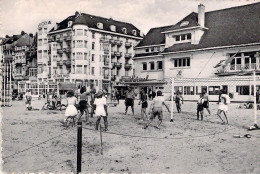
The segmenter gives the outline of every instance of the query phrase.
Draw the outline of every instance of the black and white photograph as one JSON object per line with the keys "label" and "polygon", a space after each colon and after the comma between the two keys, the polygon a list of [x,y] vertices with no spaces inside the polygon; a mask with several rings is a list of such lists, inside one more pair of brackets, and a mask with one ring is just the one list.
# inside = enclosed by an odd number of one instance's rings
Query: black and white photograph
{"label": "black and white photograph", "polygon": [[0,0],[0,7],[0,98],[0,141],[1,147],[0,156],[1,160],[0,173],[6,174],[31,173],[84,173],[89,174],[93,173],[156,174],[260,174],[260,168],[260,0]]}

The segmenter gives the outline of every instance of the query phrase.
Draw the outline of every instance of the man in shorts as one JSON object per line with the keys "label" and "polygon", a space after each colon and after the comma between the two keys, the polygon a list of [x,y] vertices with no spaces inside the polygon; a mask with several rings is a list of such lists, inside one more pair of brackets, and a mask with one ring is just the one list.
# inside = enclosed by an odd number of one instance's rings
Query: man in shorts
{"label": "man in shorts", "polygon": [[163,105],[167,108],[168,112],[170,112],[170,110],[168,106],[169,105],[166,105],[164,101],[165,101],[164,96],[163,98],[162,93],[161,91],[157,91],[157,96],[153,99],[151,104],[150,111],[151,114],[150,119],[147,124],[144,128],[145,129],[150,125],[154,118],[158,115],[158,118],[159,120],[157,125],[156,128],[159,128],[160,124],[161,125],[163,118],[163,113],[162,109]]}
{"label": "man in shorts", "polygon": [[133,90],[129,87],[127,92],[126,92],[125,107],[126,105],[125,112],[125,116],[127,113],[128,107],[130,106],[132,110],[133,116],[134,114],[134,104],[135,94]]}

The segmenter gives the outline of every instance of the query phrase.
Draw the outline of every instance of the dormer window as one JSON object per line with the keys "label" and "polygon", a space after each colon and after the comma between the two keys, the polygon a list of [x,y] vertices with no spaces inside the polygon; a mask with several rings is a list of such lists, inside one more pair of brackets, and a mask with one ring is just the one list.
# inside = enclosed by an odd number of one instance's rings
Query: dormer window
{"label": "dormer window", "polygon": [[54,25],[54,30],[57,30],[58,28],[58,24],[56,23],[55,27]]}
{"label": "dormer window", "polygon": [[100,29],[103,29],[103,23],[97,23],[97,27]]}
{"label": "dormer window", "polygon": [[127,34],[127,29],[125,28],[123,28],[122,31],[124,34]]}
{"label": "dormer window", "polygon": [[132,30],[132,33],[135,37],[137,35],[137,31],[136,30]]}
{"label": "dormer window", "polygon": [[186,33],[188,34],[174,35],[172,36],[174,37],[176,42],[183,41],[187,41],[191,40],[191,33]]}
{"label": "dormer window", "polygon": [[68,28],[71,27],[73,22],[72,21],[68,21]]}
{"label": "dormer window", "polygon": [[110,30],[114,32],[116,31],[116,26],[112,25],[110,25]]}

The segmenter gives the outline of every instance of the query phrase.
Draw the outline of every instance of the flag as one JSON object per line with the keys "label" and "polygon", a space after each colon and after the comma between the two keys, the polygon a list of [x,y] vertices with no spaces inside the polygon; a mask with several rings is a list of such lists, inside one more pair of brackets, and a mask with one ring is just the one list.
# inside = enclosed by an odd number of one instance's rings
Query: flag
{"label": "flag", "polygon": [[239,51],[234,54],[234,55],[229,58],[225,60],[225,65],[226,65],[232,62],[232,61],[235,57],[240,51],[239,49]]}
{"label": "flag", "polygon": [[218,64],[213,67],[216,68],[217,68],[221,66],[225,65],[225,60],[221,60]]}

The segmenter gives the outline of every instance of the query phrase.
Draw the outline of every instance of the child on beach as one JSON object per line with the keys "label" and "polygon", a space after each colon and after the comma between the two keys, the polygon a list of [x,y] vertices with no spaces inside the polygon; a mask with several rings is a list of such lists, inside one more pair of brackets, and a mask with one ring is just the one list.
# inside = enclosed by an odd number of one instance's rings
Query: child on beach
{"label": "child on beach", "polygon": [[178,90],[175,98],[176,107],[179,114],[181,111],[181,104],[183,104],[183,98],[180,93]]}
{"label": "child on beach", "polygon": [[227,96],[227,92],[226,90],[222,90],[222,92],[220,96],[220,101],[217,114],[221,120],[223,124],[225,123],[223,119],[222,120],[221,115],[222,111],[226,119],[228,125],[227,113],[228,109],[228,104],[230,104],[230,98],[228,94]]}
{"label": "child on beach", "polygon": [[144,95],[142,95],[138,104],[139,106],[141,103],[141,119],[142,121],[146,121],[145,116],[144,118],[144,113],[146,116],[146,109],[148,106],[147,97],[144,93]]}
{"label": "child on beach", "polygon": [[163,98],[162,93],[161,91],[157,91],[157,95],[152,101],[150,108],[150,112],[151,114],[150,119],[147,124],[144,128],[145,129],[150,125],[154,118],[158,115],[158,119],[159,119],[158,123],[156,127],[157,128],[159,129],[160,124],[161,125],[163,118],[163,113],[162,108],[163,104],[167,109],[169,113],[170,111],[170,110],[168,106],[169,105],[166,105],[164,101],[165,101],[164,96]]}
{"label": "child on beach", "polygon": [[65,111],[65,115],[66,119],[65,117],[64,122],[66,122],[68,125],[68,119],[71,118],[74,120],[78,113],[77,108],[75,107],[77,100],[72,91],[71,91],[67,93],[67,107]]}
{"label": "child on beach", "polygon": [[104,96],[102,91],[100,91],[96,94],[96,98],[95,99],[94,104],[96,107],[95,116],[96,114],[97,119],[95,127],[95,128],[97,131],[100,123],[101,117],[102,117],[104,121],[105,131],[108,131],[108,122],[107,118],[108,114],[107,109],[107,102],[105,97]]}
{"label": "child on beach", "polygon": [[199,114],[201,116],[201,120],[203,120],[203,110],[204,98],[203,94],[200,94],[200,97],[197,103],[197,120],[199,120]]}

